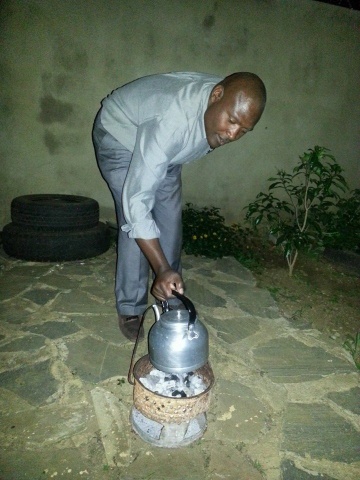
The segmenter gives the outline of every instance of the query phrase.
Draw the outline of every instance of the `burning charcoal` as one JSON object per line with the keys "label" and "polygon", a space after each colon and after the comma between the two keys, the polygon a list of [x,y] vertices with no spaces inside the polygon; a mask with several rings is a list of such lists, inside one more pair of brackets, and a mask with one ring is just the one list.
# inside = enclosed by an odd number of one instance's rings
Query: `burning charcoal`
{"label": "burning charcoal", "polygon": [[157,384],[158,382],[153,378],[149,377],[145,377],[140,379],[142,383],[145,387],[151,391],[155,391],[156,387],[157,389]]}
{"label": "burning charcoal", "polygon": [[156,377],[157,377],[162,380],[164,380],[164,379],[166,375],[165,373],[156,369],[154,369],[149,372],[149,375]]}
{"label": "burning charcoal", "polygon": [[171,374],[159,371],[160,370],[154,369],[146,375],[146,377],[140,379],[143,385],[150,390],[163,396],[180,398],[181,397],[190,397],[203,392],[207,388],[202,378],[198,375],[194,375],[194,372],[179,374]]}
{"label": "burning charcoal", "polygon": [[172,391],[177,388],[177,385],[175,381],[174,380],[170,380],[164,383],[164,388],[165,388],[170,391]]}
{"label": "burning charcoal", "polygon": [[187,396],[186,393],[182,390],[183,391],[176,390],[174,391],[173,391],[171,395],[174,397],[183,398]]}
{"label": "burning charcoal", "polygon": [[184,392],[186,397],[190,397],[194,395],[194,392],[190,389],[186,387],[185,386],[183,390]]}

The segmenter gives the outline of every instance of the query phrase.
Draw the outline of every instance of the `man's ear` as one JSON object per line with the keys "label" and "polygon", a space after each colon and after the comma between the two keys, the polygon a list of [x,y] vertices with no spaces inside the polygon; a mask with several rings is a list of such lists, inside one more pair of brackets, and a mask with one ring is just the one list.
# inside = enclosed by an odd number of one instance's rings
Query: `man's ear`
{"label": "man's ear", "polygon": [[223,97],[224,93],[224,87],[221,85],[216,85],[213,89],[210,96],[211,103],[214,103],[218,101]]}

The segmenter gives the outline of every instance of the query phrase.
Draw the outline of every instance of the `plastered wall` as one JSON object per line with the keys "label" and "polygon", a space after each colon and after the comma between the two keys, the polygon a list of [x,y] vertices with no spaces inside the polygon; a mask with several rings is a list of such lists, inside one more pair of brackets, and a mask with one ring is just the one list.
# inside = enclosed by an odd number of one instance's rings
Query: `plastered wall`
{"label": "plastered wall", "polygon": [[10,221],[10,201],[15,196],[33,193],[64,193],[91,196],[100,202],[102,219],[114,221],[114,210],[111,196],[97,169],[91,139],[92,123],[102,98],[115,88],[135,78],[152,73],[180,70],[202,71],[225,75],[240,70],[256,72],[264,80],[268,91],[268,104],[262,118],[253,132],[234,144],[225,146],[183,170],[184,202],[220,207],[228,221],[240,221],[244,214],[243,209],[266,184],[266,179],[279,168],[292,169],[301,153],[315,145],[327,146],[345,169],[345,175],[352,188],[359,187],[360,173],[359,142],[360,106],[360,12],[308,0],[52,0],[1,0],[0,5],[0,97],[1,143],[0,228]]}

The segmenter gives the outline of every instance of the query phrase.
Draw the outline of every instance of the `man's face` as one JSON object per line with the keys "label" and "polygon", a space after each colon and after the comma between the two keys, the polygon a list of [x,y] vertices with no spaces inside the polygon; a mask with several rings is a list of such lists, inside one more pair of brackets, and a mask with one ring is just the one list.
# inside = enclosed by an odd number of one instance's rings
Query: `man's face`
{"label": "man's face", "polygon": [[204,114],[206,137],[211,148],[216,148],[230,142],[235,141],[254,128],[261,115],[262,111],[254,100],[242,93],[236,88],[230,88],[225,91],[222,85],[218,85],[213,90],[210,96],[208,107]]}

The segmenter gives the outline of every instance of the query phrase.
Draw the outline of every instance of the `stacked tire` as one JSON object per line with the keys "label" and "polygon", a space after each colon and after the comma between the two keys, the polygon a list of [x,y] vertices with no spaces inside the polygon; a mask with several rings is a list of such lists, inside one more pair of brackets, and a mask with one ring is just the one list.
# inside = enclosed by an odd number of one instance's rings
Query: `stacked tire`
{"label": "stacked tire", "polygon": [[97,201],[91,198],[80,196],[56,194],[34,194],[14,198],[11,203],[11,216],[12,222],[3,227],[2,238],[4,250],[9,256],[25,260],[45,262],[78,260],[97,256],[109,249],[111,236],[109,228],[103,223],[99,221],[99,205]]}

